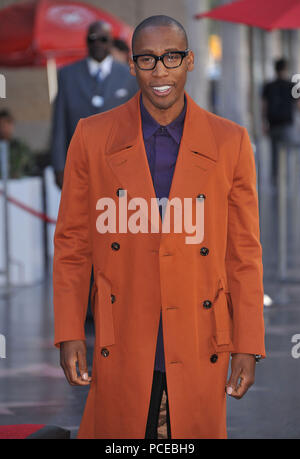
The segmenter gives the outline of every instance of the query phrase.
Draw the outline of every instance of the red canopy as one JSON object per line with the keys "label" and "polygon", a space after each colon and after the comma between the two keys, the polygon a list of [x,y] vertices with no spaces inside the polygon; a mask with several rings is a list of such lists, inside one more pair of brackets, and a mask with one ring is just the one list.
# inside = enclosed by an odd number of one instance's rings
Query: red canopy
{"label": "red canopy", "polygon": [[241,0],[215,8],[208,12],[196,15],[196,19],[209,18],[231,22],[235,22],[258,27],[268,30],[277,29],[295,29],[300,27],[300,0]]}
{"label": "red canopy", "polygon": [[132,28],[113,16],[98,8],[75,1],[61,0],[34,0],[29,2],[16,4],[7,7],[0,10],[0,66],[44,66],[48,58],[55,58],[57,65],[62,65],[84,57],[86,53],[86,34],[88,25],[96,20],[104,20],[112,25],[113,35],[124,40],[129,44],[132,33]]}

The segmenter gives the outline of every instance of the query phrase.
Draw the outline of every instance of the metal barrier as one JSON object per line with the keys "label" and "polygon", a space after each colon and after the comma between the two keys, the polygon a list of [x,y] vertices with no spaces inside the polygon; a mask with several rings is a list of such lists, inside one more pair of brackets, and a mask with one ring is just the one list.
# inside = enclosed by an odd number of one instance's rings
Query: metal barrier
{"label": "metal barrier", "polygon": [[[284,142],[279,145],[278,156],[278,162],[277,203],[277,213],[278,221],[274,221],[274,229],[277,225],[278,233],[278,239],[277,243],[278,247],[277,280],[284,283],[300,283],[300,278],[297,271],[297,266],[293,271],[288,265],[288,258],[289,250],[288,243],[290,235],[289,228],[290,222],[295,236],[295,244],[297,248],[300,247],[300,217],[298,218],[299,213],[300,169],[300,142],[295,139]],[[262,171],[263,166],[261,142],[254,143],[253,141],[252,146],[255,157],[256,172],[257,180],[257,189],[259,200],[259,207],[260,221],[262,221],[262,205],[264,189],[264,179]],[[289,207],[291,211],[291,217],[288,212]],[[260,229],[262,234],[263,228]]]}
{"label": "metal barrier", "polygon": [[[300,278],[290,275],[288,267],[288,240],[289,236],[288,231],[288,196],[290,195],[292,198],[291,202],[292,206],[292,216],[296,218],[298,209],[299,197],[299,156],[300,146],[293,144],[281,144],[279,150],[278,204],[278,217],[279,221],[278,226],[279,231],[278,236],[279,255],[278,262],[278,276],[279,280],[294,283],[300,282]],[[290,161],[293,165],[290,169],[291,174],[289,174],[288,166]]]}
{"label": "metal barrier", "polygon": [[5,285],[6,289],[8,290],[10,286],[10,269],[9,246],[9,221],[8,208],[7,191],[7,187],[9,175],[9,146],[7,141],[1,140],[0,143],[0,153],[1,169],[3,184],[3,214],[4,236],[4,270],[0,270],[0,275],[4,275],[6,280]]}

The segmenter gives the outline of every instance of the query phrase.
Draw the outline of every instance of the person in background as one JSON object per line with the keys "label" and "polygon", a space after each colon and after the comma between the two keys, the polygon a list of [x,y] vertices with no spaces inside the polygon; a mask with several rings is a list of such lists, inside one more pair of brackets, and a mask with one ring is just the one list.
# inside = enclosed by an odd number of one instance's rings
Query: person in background
{"label": "person in background", "polygon": [[120,39],[114,39],[111,53],[115,59],[128,65],[129,61],[130,50],[126,42]]}
{"label": "person in background", "polygon": [[54,105],[52,125],[52,130],[50,150],[51,162],[54,169],[56,183],[61,189],[63,182],[63,174],[68,146],[80,118],[84,118],[97,113],[103,112],[126,102],[137,92],[138,87],[135,78],[130,75],[128,66],[114,59],[111,52],[113,42],[110,25],[102,21],[96,21],[89,26],[86,39],[88,54],[86,58],[66,66],[59,71],[58,78],[58,91]]}
{"label": "person in background", "polygon": [[283,57],[275,62],[275,67],[276,77],[274,81],[269,82],[264,85],[262,93],[262,108],[263,130],[270,138],[271,144],[272,161],[271,172],[271,181],[274,186],[277,186],[278,173],[279,149],[281,144],[288,144],[291,136],[292,124],[293,126],[295,101],[292,95],[292,89],[294,85],[289,78],[288,73],[288,62]]}
{"label": "person in background", "polygon": [[[0,141],[7,141],[9,146],[9,178],[16,179],[26,176],[31,176],[36,174],[36,167],[35,154],[24,142],[19,139],[14,137],[15,121],[10,111],[6,109],[2,109],[0,112]],[[0,177],[2,177],[1,164],[0,162]]]}

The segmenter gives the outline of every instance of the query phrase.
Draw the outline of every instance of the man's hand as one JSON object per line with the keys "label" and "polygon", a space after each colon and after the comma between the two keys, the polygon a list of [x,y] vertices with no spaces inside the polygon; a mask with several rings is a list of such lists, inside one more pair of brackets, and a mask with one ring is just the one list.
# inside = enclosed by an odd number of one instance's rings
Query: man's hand
{"label": "man's hand", "polygon": [[241,399],[245,394],[250,387],[254,384],[255,378],[255,370],[256,364],[255,355],[249,354],[232,354],[231,365],[231,374],[229,379],[226,385],[226,390],[227,394],[237,399]]}
{"label": "man's hand", "polygon": [[[70,385],[79,385],[84,386],[89,384],[92,378],[88,376],[87,364],[86,359],[86,342],[82,340],[78,340],[74,341],[68,341],[60,343],[60,364],[64,371],[66,377]],[[80,376],[78,376],[76,368],[76,362],[78,362],[78,366],[80,374]]]}

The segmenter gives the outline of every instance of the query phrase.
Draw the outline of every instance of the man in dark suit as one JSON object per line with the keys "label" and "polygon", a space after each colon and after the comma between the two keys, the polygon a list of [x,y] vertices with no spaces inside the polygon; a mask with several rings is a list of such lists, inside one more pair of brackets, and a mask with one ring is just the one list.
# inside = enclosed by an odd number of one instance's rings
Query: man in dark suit
{"label": "man in dark suit", "polygon": [[264,133],[269,136],[271,143],[272,160],[271,181],[274,186],[278,185],[279,159],[279,152],[281,144],[288,146],[292,138],[292,129],[297,99],[294,98],[292,94],[294,83],[290,80],[288,72],[288,63],[283,57],[275,62],[276,79],[264,85],[262,95],[262,109],[263,127]]}
{"label": "man in dark suit", "polygon": [[63,67],[58,73],[58,91],[54,106],[51,142],[51,161],[55,172],[56,184],[62,189],[64,167],[68,146],[80,118],[84,118],[97,113],[106,111],[126,102],[135,94],[138,88],[135,78],[130,75],[128,67],[114,59],[111,54],[112,38],[110,25],[101,21],[96,21],[89,26],[87,37],[88,56],[84,59]]}

